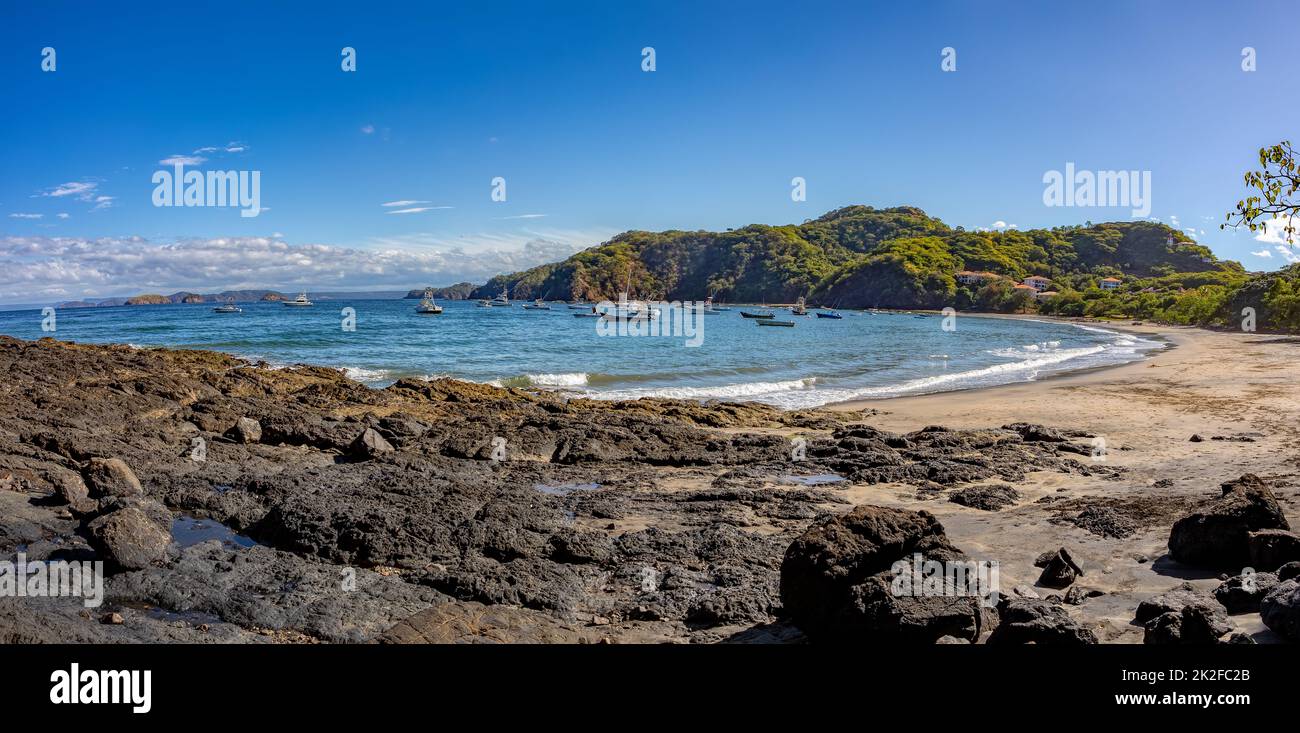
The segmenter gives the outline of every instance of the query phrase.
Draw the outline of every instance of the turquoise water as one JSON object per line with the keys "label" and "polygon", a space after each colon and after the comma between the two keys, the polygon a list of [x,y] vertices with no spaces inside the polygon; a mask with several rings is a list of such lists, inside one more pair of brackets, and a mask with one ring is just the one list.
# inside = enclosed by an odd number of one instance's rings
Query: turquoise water
{"label": "turquoise water", "polygon": [[[28,339],[53,336],[63,340],[217,350],[277,365],[304,363],[336,367],[368,385],[383,386],[403,376],[444,376],[516,386],[547,386],[610,399],[653,396],[755,400],[791,409],[853,399],[879,398],[1034,380],[1054,372],[1118,364],[1137,359],[1160,344],[1096,327],[1018,319],[957,317],[955,331],[942,329],[943,317],[844,311],[842,320],[797,317],[777,308],[777,319],[795,321],[794,328],[760,327],[734,310],[704,317],[701,345],[687,348],[687,337],[598,336],[597,319],[577,318],[561,303],[549,311],[476,307],[475,302],[444,302],[442,316],[417,316],[413,300],[329,300],[308,308],[289,308],[276,303],[241,304],[242,314],[216,314],[208,304],[65,309],[58,311],[55,333],[42,332],[40,310],[0,312],[0,333]],[[344,307],[356,310],[355,331],[342,329]]]}

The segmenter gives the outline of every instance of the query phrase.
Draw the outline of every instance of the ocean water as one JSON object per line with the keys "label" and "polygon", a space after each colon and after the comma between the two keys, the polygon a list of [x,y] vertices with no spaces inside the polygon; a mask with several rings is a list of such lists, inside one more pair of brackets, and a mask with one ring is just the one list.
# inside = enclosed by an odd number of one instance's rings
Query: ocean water
{"label": "ocean water", "polygon": [[[847,400],[883,398],[1035,380],[1056,372],[1112,365],[1139,359],[1162,344],[1094,326],[1030,320],[957,316],[955,331],[942,330],[942,316],[841,311],[843,320],[797,317],[777,308],[777,319],[796,321],[794,328],[761,327],[740,315],[741,308],[704,317],[701,345],[687,348],[687,337],[598,336],[595,319],[577,318],[561,303],[549,311],[477,307],[474,302],[443,302],[444,315],[417,316],[413,300],[341,300],[320,301],[312,308],[289,308],[276,303],[241,304],[242,314],[216,314],[210,304],[63,309],[57,312],[57,332],[44,333],[39,310],[0,312],[0,333],[28,339],[53,336],[63,340],[217,350],[279,366],[303,363],[341,368],[354,380],[381,387],[399,378],[444,376],[510,386],[543,386],[601,398],[667,397],[758,401],[786,408],[800,408]],[[342,329],[344,307],[356,310],[355,331]]]}

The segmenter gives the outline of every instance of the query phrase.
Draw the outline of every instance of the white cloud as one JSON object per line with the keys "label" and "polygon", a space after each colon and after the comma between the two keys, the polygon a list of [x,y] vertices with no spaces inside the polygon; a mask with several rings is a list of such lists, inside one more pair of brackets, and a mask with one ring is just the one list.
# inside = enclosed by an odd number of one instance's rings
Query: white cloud
{"label": "white cloud", "polygon": [[245,152],[248,148],[246,144],[238,142],[230,142],[223,146],[207,146],[196,149],[193,154],[209,154],[223,152],[231,154]]}
{"label": "white cloud", "polygon": [[11,213],[9,218],[22,219],[41,219],[45,215],[38,213]]}
{"label": "white cloud", "polygon": [[1256,233],[1255,240],[1272,244],[1288,244],[1288,235],[1285,229],[1289,224],[1296,230],[1291,236],[1293,241],[1300,243],[1300,216],[1294,220],[1287,218],[1279,217],[1262,222],[1263,228]]}
{"label": "white cloud", "polygon": [[79,199],[84,200],[90,200],[93,196],[98,184],[94,182],[77,181],[61,184],[39,195],[46,197],[57,197],[74,196]]}
{"label": "white cloud", "polygon": [[178,165],[187,166],[197,166],[207,161],[207,158],[195,155],[173,155],[159,161],[159,164],[165,166],[174,166]]}
{"label": "white cloud", "polygon": [[60,219],[66,219],[70,218],[70,214],[66,213],[58,213],[57,216]]}
{"label": "white cloud", "polygon": [[999,220],[993,223],[994,228],[1002,229],[1007,227],[1007,222]]}
{"label": "white cloud", "polygon": [[544,218],[548,214],[522,214],[512,216],[500,217],[500,219],[505,220],[528,219]]}
{"label": "white cloud", "polygon": [[396,201],[382,203],[381,206],[386,207],[407,207],[421,204],[430,203],[429,201],[419,200],[398,200]]}
{"label": "white cloud", "polygon": [[360,132],[365,135],[372,135],[375,131],[376,127],[372,124],[366,124],[360,127]]}
{"label": "white cloud", "polygon": [[24,302],[119,296],[150,292],[172,293],[181,290],[212,292],[234,288],[385,289],[399,290],[464,281],[483,282],[493,276],[563,259],[577,250],[605,240],[614,233],[556,232],[553,239],[530,232],[464,236],[441,241],[428,234],[410,235],[364,248],[319,244],[291,244],[273,237],[190,239],[159,243],[137,237],[87,239],[74,237],[0,237],[0,300]]}
{"label": "white cloud", "polygon": [[1271,258],[1272,254],[1269,250],[1263,249],[1259,251],[1255,251],[1250,253],[1254,256],[1262,258]]}
{"label": "white cloud", "polygon": [[[94,200],[96,204],[91,211],[96,210],[110,208],[113,204],[115,197],[103,195],[96,196]],[[260,210],[264,211],[268,210],[265,206]]]}
{"label": "white cloud", "polygon": [[384,212],[388,214],[408,214],[419,213],[434,210],[440,210],[453,208],[448,206],[435,206],[433,207],[415,207],[392,210]]}
{"label": "white cloud", "polygon": [[1281,245],[1278,245],[1273,248],[1283,259],[1292,264],[1300,262],[1300,256],[1298,256],[1291,250],[1285,246]]}

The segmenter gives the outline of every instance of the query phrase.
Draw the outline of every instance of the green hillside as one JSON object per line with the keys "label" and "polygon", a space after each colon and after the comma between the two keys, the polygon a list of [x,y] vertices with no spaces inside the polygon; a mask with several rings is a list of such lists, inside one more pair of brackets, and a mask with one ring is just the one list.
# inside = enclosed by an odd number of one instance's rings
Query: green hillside
{"label": "green hillside", "polygon": [[[560,262],[494,278],[471,294],[474,298],[491,297],[507,286],[514,298],[551,298],[614,299],[624,290],[634,297],[670,300],[699,300],[710,294],[720,301],[788,303],[805,296],[812,303],[835,307],[934,308],[1021,310],[1032,307],[1033,298],[1015,290],[1013,284],[1032,274],[1049,277],[1054,290],[1076,292],[1095,290],[1100,277],[1117,276],[1128,282],[1183,273],[1217,273],[1216,277],[1245,277],[1237,262],[1219,262],[1209,249],[1189,240],[1182,232],[1154,222],[1135,221],[1023,231],[975,232],[950,227],[916,207],[877,208],[851,205],[797,225],[753,225],[723,232],[695,231],[627,232]],[[971,286],[957,282],[955,275],[962,270],[990,272],[1002,278],[992,283]]]}

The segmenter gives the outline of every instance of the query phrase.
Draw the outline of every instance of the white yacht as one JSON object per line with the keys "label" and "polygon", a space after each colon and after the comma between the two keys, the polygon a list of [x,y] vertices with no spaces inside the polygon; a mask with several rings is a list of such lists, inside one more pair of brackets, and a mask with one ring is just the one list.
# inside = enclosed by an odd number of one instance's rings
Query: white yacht
{"label": "white yacht", "polygon": [[527,310],[551,310],[550,305],[545,303],[542,298],[536,298],[533,303],[524,305],[523,308]]}
{"label": "white yacht", "polygon": [[491,307],[508,307],[512,305],[508,296],[508,288],[502,290],[502,292],[491,301]]}
{"label": "white yacht", "polygon": [[432,296],[432,291],[426,290],[422,299],[416,309],[417,314],[426,314],[433,315],[442,314],[443,308],[437,305]]}
{"label": "white yacht", "polygon": [[312,306],[315,304],[308,299],[305,291],[302,291],[293,301],[283,301],[283,305],[287,307],[307,307]]}

